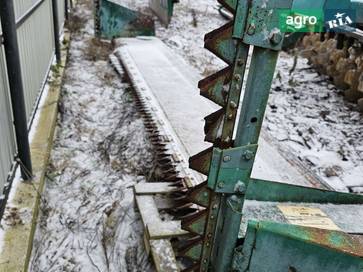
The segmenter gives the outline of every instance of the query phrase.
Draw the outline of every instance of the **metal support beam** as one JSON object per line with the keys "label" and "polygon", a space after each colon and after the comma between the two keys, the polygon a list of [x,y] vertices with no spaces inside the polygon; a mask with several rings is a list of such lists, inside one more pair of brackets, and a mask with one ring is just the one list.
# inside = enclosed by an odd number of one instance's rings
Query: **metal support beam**
{"label": "metal support beam", "polygon": [[[234,146],[244,146],[252,144],[257,144],[268,99],[277,60],[278,52],[270,49],[255,47],[253,53],[244,97]],[[213,253],[215,257],[211,263],[215,271],[227,271],[230,266],[240,230],[240,225],[242,218],[242,210],[245,194],[234,194],[227,196],[223,196],[218,218],[221,219],[217,226],[216,237],[217,242]],[[247,173],[250,175],[252,171],[252,165]]]}
{"label": "metal support beam", "polygon": [[0,8],[0,12],[1,24],[3,33],[6,61],[10,91],[13,113],[14,122],[18,153],[18,157],[21,163],[21,172],[23,180],[27,180],[31,179],[32,173],[32,167],[29,143],[28,135],[26,111],[24,97],[23,81],[22,80],[20,59],[15,18],[13,0],[2,1]]}
{"label": "metal support beam", "polygon": [[69,9],[68,0],[64,0],[65,2],[65,6],[64,4],[65,8],[65,20],[67,21],[69,18]]}
{"label": "metal support beam", "polygon": [[52,8],[53,16],[54,36],[55,52],[57,64],[60,64],[61,62],[61,49],[60,45],[59,28],[59,22],[58,9],[58,5],[57,0],[52,0]]}

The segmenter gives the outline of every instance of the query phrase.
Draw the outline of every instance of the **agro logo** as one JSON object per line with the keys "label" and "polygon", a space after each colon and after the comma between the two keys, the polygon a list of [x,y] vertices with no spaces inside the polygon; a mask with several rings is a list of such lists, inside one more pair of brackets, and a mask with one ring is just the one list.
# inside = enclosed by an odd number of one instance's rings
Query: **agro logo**
{"label": "agro logo", "polygon": [[291,26],[297,29],[300,29],[309,25],[315,25],[318,21],[317,17],[315,16],[307,16],[301,15],[299,16],[287,16],[286,21],[286,25]]}
{"label": "agro logo", "polygon": [[332,20],[327,21],[326,24],[328,29],[333,29],[342,26],[353,24],[353,21],[351,17],[345,12],[339,13],[341,12],[337,12],[334,16],[335,18]]}

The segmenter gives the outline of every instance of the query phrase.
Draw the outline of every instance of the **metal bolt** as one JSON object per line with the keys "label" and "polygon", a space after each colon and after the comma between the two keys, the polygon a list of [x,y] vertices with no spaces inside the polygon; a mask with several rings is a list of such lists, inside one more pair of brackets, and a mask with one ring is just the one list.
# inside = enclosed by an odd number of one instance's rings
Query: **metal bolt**
{"label": "metal bolt", "polygon": [[249,151],[245,151],[243,154],[243,158],[246,160],[251,160],[253,158],[254,154],[253,152]]}
{"label": "metal bolt", "polygon": [[209,247],[210,245],[209,241],[208,243],[207,241],[206,246]]}
{"label": "metal bolt", "polygon": [[234,116],[232,113],[230,114],[229,114],[227,118],[230,120],[232,120]]}
{"label": "metal bolt", "polygon": [[216,204],[212,206],[214,207],[211,209],[215,209],[213,210],[217,209],[218,205]]}
{"label": "metal bolt", "polygon": [[235,202],[239,201],[238,200],[238,197],[236,195],[232,195],[230,199]]}
{"label": "metal bolt", "polygon": [[231,159],[231,157],[227,155],[223,157],[223,161],[226,162],[230,161]]}
{"label": "metal bolt", "polygon": [[237,108],[237,104],[233,101],[230,102],[230,106],[232,109],[236,109]]}
{"label": "metal bolt", "polygon": [[212,216],[211,214],[210,219],[213,220],[214,218],[213,214]]}
{"label": "metal bolt", "polygon": [[210,238],[212,237],[212,234],[210,233],[208,233],[207,237]]}
{"label": "metal bolt", "polygon": [[241,79],[241,76],[237,74],[235,76],[234,74],[234,78],[238,83]]}
{"label": "metal bolt", "polygon": [[277,32],[273,33],[270,37],[270,41],[273,45],[277,45],[278,44],[282,41],[282,37],[281,33]]}
{"label": "metal bolt", "polygon": [[225,143],[229,143],[230,141],[230,137],[228,136],[223,140]]}
{"label": "metal bolt", "polygon": [[247,34],[250,35],[254,35],[255,33],[256,27],[252,22],[248,27]]}
{"label": "metal bolt", "polygon": [[225,182],[221,181],[218,183],[218,188],[223,188],[225,184],[223,183]]}
{"label": "metal bolt", "polygon": [[207,259],[205,259],[204,258],[203,263],[207,263]]}
{"label": "metal bolt", "polygon": [[236,185],[234,190],[235,190],[236,193],[241,193],[241,194],[245,193],[246,189],[246,185],[241,181],[238,181]]}
{"label": "metal bolt", "polygon": [[238,59],[237,61],[237,65],[240,66],[244,65],[244,63],[245,63],[243,59]]}

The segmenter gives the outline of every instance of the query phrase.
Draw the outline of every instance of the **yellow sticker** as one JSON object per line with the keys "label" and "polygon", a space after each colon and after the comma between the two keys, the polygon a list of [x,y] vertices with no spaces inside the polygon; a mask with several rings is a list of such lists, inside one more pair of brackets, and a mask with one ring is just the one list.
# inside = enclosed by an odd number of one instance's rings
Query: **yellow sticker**
{"label": "yellow sticker", "polygon": [[323,229],[332,230],[340,230],[339,228],[324,212],[317,208],[304,207],[300,206],[290,206],[278,205],[278,207],[281,211],[285,217],[291,224],[309,227],[319,228]]}

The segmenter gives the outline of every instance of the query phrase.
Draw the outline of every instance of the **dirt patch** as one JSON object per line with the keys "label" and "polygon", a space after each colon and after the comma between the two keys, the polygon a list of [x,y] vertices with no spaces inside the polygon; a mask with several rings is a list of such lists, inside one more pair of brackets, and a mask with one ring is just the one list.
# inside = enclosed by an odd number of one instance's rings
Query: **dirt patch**
{"label": "dirt patch", "polygon": [[113,48],[112,47],[111,42],[105,41],[103,41],[97,38],[93,37],[87,41],[87,44],[85,48],[85,56],[87,60],[92,61],[102,60],[107,61],[110,53]]}

